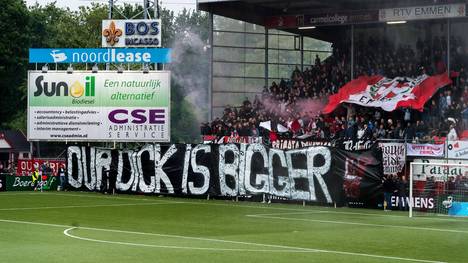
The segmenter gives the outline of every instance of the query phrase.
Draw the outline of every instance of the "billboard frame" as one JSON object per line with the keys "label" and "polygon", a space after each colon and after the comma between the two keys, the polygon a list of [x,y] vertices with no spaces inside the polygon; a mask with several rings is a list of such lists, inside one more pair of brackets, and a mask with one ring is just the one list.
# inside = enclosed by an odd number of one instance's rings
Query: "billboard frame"
{"label": "billboard frame", "polygon": [[[128,19],[114,19],[111,18],[107,19],[103,19],[101,22],[101,29],[100,33],[101,39],[101,47],[104,48],[162,48],[162,19],[158,18],[149,19],[145,18],[141,19],[134,18]],[[131,39],[131,35],[127,36],[127,24],[131,24],[137,24],[134,28],[134,39],[142,40],[147,39],[153,37],[159,41],[157,45],[145,44],[138,45],[134,44],[127,44],[127,38]],[[146,31],[144,35],[141,34],[140,27],[141,23],[144,23]],[[156,29],[158,30],[158,34],[153,35],[149,32],[154,31],[153,23],[157,23]],[[108,41],[107,38],[116,39],[116,41]],[[115,44],[109,44],[109,42],[113,42]],[[118,43],[120,39],[122,42]],[[150,22],[150,25],[146,24]],[[109,36],[105,36],[106,33]]]}
{"label": "billboard frame", "polygon": [[168,128],[168,140],[154,140],[122,139],[59,139],[55,140],[49,139],[30,139],[30,130],[31,126],[29,125],[31,116],[30,111],[30,102],[29,89],[30,77],[31,73],[39,73],[48,74],[40,70],[28,70],[27,83],[27,141],[32,142],[39,142],[43,141],[48,142],[66,142],[64,143],[73,142],[114,142],[112,143],[121,142],[146,142],[167,143],[171,143],[171,71],[167,70],[150,71],[147,73],[140,71],[132,71],[126,70],[121,73],[114,71],[110,71],[106,70],[97,72],[93,72],[88,70],[81,70],[73,71],[73,73],[69,73],[63,70],[51,71],[51,73],[64,73],[68,74],[81,73],[87,74],[108,73],[120,74],[131,73],[139,73],[143,74],[158,73],[168,73],[169,76],[168,81],[168,90],[169,88],[168,97],[169,102],[167,118],[168,122],[167,126]]}

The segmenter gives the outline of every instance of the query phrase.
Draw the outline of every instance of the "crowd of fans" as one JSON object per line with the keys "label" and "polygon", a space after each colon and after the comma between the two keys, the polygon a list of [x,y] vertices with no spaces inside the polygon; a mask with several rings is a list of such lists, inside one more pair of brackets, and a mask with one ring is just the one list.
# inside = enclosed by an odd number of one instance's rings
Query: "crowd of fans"
{"label": "crowd of fans", "polygon": [[[458,139],[465,127],[463,113],[468,107],[468,80],[465,71],[466,57],[461,38],[452,37],[451,44],[452,85],[440,89],[426,104],[423,113],[406,108],[388,112],[375,108],[363,107],[351,104],[343,104],[330,115],[321,115],[320,110],[324,107],[327,98],[350,80],[349,54],[344,47],[334,45],[332,55],[322,62],[317,56],[314,66],[301,71],[297,68],[291,73],[291,78],[272,83],[270,87],[265,87],[261,95],[254,98],[253,102],[246,99],[240,107],[226,106],[222,117],[218,117],[210,123],[203,123],[201,129],[202,135],[233,136],[256,136],[269,134],[269,131],[262,128],[261,122],[271,121],[271,129],[282,137],[306,139],[342,138],[347,139],[386,139],[429,140],[443,136],[451,140]],[[414,77],[424,74],[432,75],[446,72],[446,39],[439,37],[424,40],[418,39],[413,48],[409,45],[396,46],[387,39],[370,37],[366,39],[361,37],[356,43],[354,75],[381,75],[392,78],[397,76]]]}

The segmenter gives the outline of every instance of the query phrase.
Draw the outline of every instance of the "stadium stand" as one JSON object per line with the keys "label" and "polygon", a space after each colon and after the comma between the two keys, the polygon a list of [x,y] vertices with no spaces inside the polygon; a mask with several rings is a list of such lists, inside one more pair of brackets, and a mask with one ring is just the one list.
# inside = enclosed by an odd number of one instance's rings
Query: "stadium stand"
{"label": "stadium stand", "polygon": [[[468,81],[465,70],[467,56],[462,48],[464,44],[461,38],[453,36],[450,42],[452,67],[450,74],[453,84],[439,90],[425,106],[423,112],[403,108],[389,113],[376,108],[369,108],[352,105],[343,105],[331,114],[325,116],[320,112],[328,96],[335,93],[348,81],[349,61],[350,54],[342,51],[346,48],[335,45],[331,56],[322,62],[317,56],[314,66],[307,68],[302,72],[297,68],[291,73],[290,79],[283,79],[278,83],[274,82],[268,87],[264,87],[261,96],[256,96],[253,102],[246,99],[242,105],[236,106],[227,105],[222,116],[216,118],[210,123],[202,123],[201,128],[202,135],[231,136],[257,136],[267,134],[260,125],[263,121],[271,121],[273,129],[285,138],[318,139],[328,138],[365,139],[392,139],[433,141],[448,135],[463,138],[468,136],[463,111],[468,108]],[[436,36],[431,40],[419,40],[413,45],[397,45],[384,37],[378,38],[370,37],[357,40],[355,55],[355,76],[369,75],[380,75],[392,78],[397,76],[414,77],[424,74],[431,75],[446,72],[446,39]],[[276,130],[277,124],[287,128],[287,131],[282,133]]]}

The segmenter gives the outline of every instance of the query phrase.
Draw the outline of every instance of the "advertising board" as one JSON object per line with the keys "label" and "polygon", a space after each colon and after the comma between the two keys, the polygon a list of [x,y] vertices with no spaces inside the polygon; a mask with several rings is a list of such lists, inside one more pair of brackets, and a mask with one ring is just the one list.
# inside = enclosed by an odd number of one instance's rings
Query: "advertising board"
{"label": "advertising board", "polygon": [[171,60],[171,49],[167,48],[150,49],[142,48],[128,48],[124,49],[108,48],[29,48],[29,63],[169,63]]}
{"label": "advertising board", "polygon": [[57,189],[59,181],[58,177],[54,176],[49,176],[43,180],[40,179],[34,183],[31,176],[26,176],[6,175],[6,191],[21,191],[44,190],[53,190]]}
{"label": "advertising board", "polygon": [[466,12],[466,5],[463,3],[459,4],[454,4],[436,5],[422,6],[404,7],[400,7],[384,9],[379,9],[379,20],[384,22],[389,21],[417,20],[422,19],[452,18],[455,17],[464,17]]}
{"label": "advertising board", "polygon": [[126,72],[120,73],[107,71],[95,73],[81,71],[69,74],[65,71],[57,71],[46,73],[39,71],[29,71],[28,78],[28,140],[73,141],[139,141],[168,142],[170,138],[170,71],[153,71],[148,73],[138,72]]}
{"label": "advertising board", "polygon": [[161,19],[150,19],[152,20],[144,19],[118,20],[112,19],[114,20],[102,20],[102,29],[101,33],[102,39],[102,47],[161,47]]}
{"label": "advertising board", "polygon": [[468,158],[468,141],[449,141],[447,147],[447,157],[453,159],[462,159],[467,160]]}
{"label": "advertising board", "polygon": [[18,160],[16,171],[16,175],[29,176],[30,176],[36,167],[39,171],[44,163],[49,163],[53,175],[56,175],[60,167],[65,167],[65,160],[61,159],[35,159],[37,158],[30,160],[22,159]]}

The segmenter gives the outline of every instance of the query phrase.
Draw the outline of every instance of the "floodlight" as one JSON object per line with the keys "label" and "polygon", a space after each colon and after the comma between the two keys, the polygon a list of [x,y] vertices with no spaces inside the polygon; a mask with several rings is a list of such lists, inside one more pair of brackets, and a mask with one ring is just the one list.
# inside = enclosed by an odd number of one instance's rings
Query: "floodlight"
{"label": "floodlight", "polygon": [[391,25],[392,24],[404,24],[408,21],[390,21],[386,23],[389,24]]}
{"label": "floodlight", "polygon": [[307,26],[303,27],[299,27],[297,28],[301,30],[310,29],[314,29],[317,27],[313,26]]}

